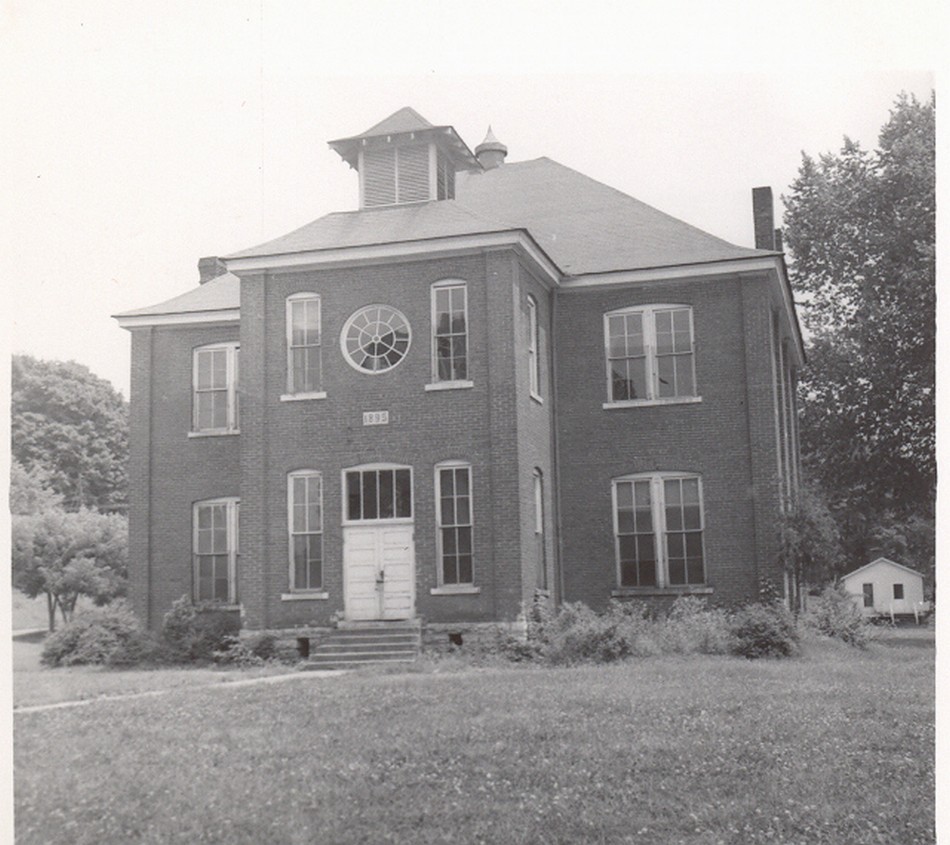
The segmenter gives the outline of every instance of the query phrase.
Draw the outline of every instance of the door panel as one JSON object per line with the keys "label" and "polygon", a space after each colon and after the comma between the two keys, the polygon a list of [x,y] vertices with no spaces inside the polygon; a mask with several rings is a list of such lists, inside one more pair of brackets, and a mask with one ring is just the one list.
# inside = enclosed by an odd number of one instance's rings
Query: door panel
{"label": "door panel", "polygon": [[414,612],[414,556],[413,525],[344,526],[344,594],[346,620],[410,619]]}

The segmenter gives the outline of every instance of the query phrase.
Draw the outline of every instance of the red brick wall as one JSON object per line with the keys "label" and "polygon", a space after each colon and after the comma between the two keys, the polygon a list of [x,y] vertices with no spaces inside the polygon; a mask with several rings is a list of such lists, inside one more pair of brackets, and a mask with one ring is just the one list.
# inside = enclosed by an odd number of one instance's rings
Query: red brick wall
{"label": "red brick wall", "polygon": [[[773,553],[768,538],[774,527],[774,484],[767,472],[775,463],[769,357],[767,296],[764,280],[723,279],[565,290],[559,296],[556,335],[558,377],[561,522],[565,600],[579,600],[602,608],[617,585],[611,505],[611,479],[636,472],[683,471],[701,474],[704,494],[706,573],[714,601],[731,603],[755,597],[757,563]],[[693,306],[697,389],[702,403],[604,409],[607,393],[604,353],[603,314],[616,308],[652,303],[681,303]]]}
{"label": "red brick wall", "polygon": [[188,438],[192,425],[192,349],[205,344],[238,340],[238,326],[227,326],[158,327],[133,331],[132,356],[130,493],[130,591],[135,609],[153,627],[160,627],[163,615],[175,599],[192,592],[192,504],[204,499],[239,495],[239,436]]}

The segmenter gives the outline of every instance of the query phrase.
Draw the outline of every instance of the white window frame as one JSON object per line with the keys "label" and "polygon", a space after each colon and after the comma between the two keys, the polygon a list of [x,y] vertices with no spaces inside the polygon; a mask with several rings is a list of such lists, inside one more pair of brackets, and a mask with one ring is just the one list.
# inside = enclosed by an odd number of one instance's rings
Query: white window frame
{"label": "white window frame", "polygon": [[[210,602],[220,604],[237,605],[237,563],[239,556],[239,515],[240,499],[236,497],[221,497],[213,499],[197,501],[192,505],[192,573],[193,583],[192,594],[194,602]],[[212,599],[200,599],[199,594],[198,513],[202,507],[210,507],[226,505],[228,573],[228,598],[226,603]]]}
{"label": "white window frame", "polygon": [[[431,364],[430,383],[425,386],[426,391],[437,390],[467,388],[473,387],[473,381],[469,378],[471,371],[471,350],[467,284],[464,280],[456,279],[445,279],[431,285],[430,291],[430,350]],[[447,289],[461,289],[464,301],[465,339],[466,343],[466,379],[440,379],[438,368],[438,321],[437,298],[438,292]]]}
{"label": "white window frame", "polygon": [[540,344],[538,314],[538,303],[533,295],[528,294],[526,300],[528,325],[527,354],[529,373],[529,393],[531,397],[539,402],[543,401],[540,391],[540,357],[539,350]]}
{"label": "white window frame", "polygon": [[[434,468],[434,496],[436,520],[436,541],[437,555],[436,559],[438,587],[429,591],[432,595],[475,594],[480,593],[480,588],[476,586],[474,525],[474,482],[473,469],[470,462],[459,460],[447,460],[436,464]],[[444,526],[442,522],[441,501],[441,471],[462,468],[468,470],[469,526],[471,530],[472,581],[462,583],[445,583],[443,579],[443,552],[442,529],[446,527],[461,527],[457,524],[453,526]]]}
{"label": "white window frame", "polygon": [[[240,344],[236,342],[224,342],[194,347],[192,359],[192,425],[188,436],[207,436],[239,434],[238,388],[237,383],[239,376],[239,354]],[[222,350],[226,352],[227,406],[227,425],[222,428],[198,428],[198,389],[199,356],[203,353],[211,353]]]}
{"label": "white window frame", "polygon": [[[391,372],[406,360],[412,346],[413,331],[408,319],[402,311],[393,306],[380,303],[374,303],[358,308],[348,317],[340,333],[340,349],[346,363],[357,372],[365,375],[378,376]],[[366,369],[359,365],[353,360],[347,347],[347,336],[356,319],[364,313],[375,309],[386,309],[392,312],[394,316],[400,318],[405,325],[407,333],[406,347],[401,356],[395,363],[383,369],[375,370]]]}
{"label": "white window frame", "polygon": [[[413,468],[409,465],[392,463],[371,463],[344,468],[341,472],[341,496],[342,526],[366,526],[390,524],[413,524],[415,517],[415,488]],[[399,517],[353,520],[348,517],[348,497],[347,474],[351,472],[380,471],[378,470],[408,470],[410,482],[410,517]]]}
{"label": "white window frame", "polygon": [[[683,472],[658,472],[626,475],[612,479],[611,489],[612,520],[614,539],[615,567],[615,579],[618,593],[654,592],[660,590],[667,590],[679,592],[709,592],[705,541],[706,527],[702,476],[697,473]],[[702,584],[670,585],[668,564],[667,533],[664,481],[683,480],[696,480],[698,484],[700,527],[703,567],[703,580]],[[651,511],[656,562],[656,584],[642,587],[622,585],[622,575],[617,488],[620,483],[632,483],[649,481],[651,489]]]}
{"label": "white window frame", "polygon": [[[606,409],[649,405],[680,404],[701,402],[696,379],[696,349],[693,307],[687,304],[661,303],[655,304],[630,306],[612,310],[603,314],[604,356],[607,401],[602,406]],[[656,317],[660,312],[687,310],[689,317],[690,343],[690,354],[693,388],[693,394],[664,397],[659,396],[659,382],[656,346]],[[610,350],[610,318],[631,314],[641,314],[642,318],[646,367],[646,377],[647,397],[632,399],[614,399]]]}
{"label": "white window frame", "polygon": [[322,388],[323,382],[323,341],[322,318],[322,301],[320,295],[312,292],[308,291],[293,294],[287,297],[285,308],[286,364],[286,393],[281,396],[281,401],[288,401],[326,398],[326,392],[322,389],[314,391],[295,391],[294,387],[293,334],[293,309],[296,304],[308,302],[315,302],[317,311],[317,330],[320,341],[316,344],[320,349],[320,360],[318,378],[318,383]]}
{"label": "white window frame", "polygon": [[[287,480],[288,558],[289,569],[288,576],[288,582],[291,594],[298,596],[323,598],[327,596],[325,585],[324,529],[325,521],[322,472],[311,469],[300,469],[288,473]],[[321,551],[321,587],[301,587],[296,584],[296,575],[294,539],[297,534],[318,534]],[[294,481],[301,478],[308,479],[317,479],[319,486],[320,527],[317,531],[296,532],[294,526],[294,508],[296,503],[294,497]]]}

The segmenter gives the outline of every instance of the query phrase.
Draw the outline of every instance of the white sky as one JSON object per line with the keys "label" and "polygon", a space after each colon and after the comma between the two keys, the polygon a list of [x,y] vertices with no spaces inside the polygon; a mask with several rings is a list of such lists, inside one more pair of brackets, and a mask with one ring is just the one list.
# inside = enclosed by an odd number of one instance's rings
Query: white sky
{"label": "white sky", "polygon": [[546,155],[732,242],[752,246],[751,187],[771,184],[778,199],[798,171],[801,149],[814,154],[839,148],[844,133],[871,147],[899,90],[929,96],[937,35],[931,5],[845,2],[796,6],[797,16],[773,4],[701,3],[641,4],[633,14],[617,4],[540,2],[401,4],[398,16],[385,3],[162,2],[7,2],[2,9],[4,142],[0,155],[4,186],[6,279],[11,351],[83,362],[128,394],[128,336],[109,315],[164,300],[196,285],[198,257],[232,252],[284,233],[326,213],[356,207],[357,177],[326,145],[327,140],[361,131],[406,104],[433,122],[453,124],[472,149],[491,123],[513,161]]}

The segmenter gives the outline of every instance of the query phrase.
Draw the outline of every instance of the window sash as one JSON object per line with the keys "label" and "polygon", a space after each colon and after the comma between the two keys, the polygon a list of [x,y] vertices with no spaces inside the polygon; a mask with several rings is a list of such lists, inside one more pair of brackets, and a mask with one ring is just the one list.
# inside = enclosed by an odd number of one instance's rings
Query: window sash
{"label": "window sash", "polygon": [[440,284],[432,287],[432,382],[461,381],[468,379],[468,331],[467,288],[465,284]]}
{"label": "window sash", "polygon": [[238,554],[239,504],[238,499],[222,499],[195,503],[193,511],[193,593],[195,601],[207,601],[233,604],[237,601],[236,584],[236,570]]}
{"label": "window sash", "polygon": [[614,402],[690,397],[696,396],[695,355],[692,310],[691,306],[645,306],[606,313],[604,320],[608,400]]}
{"label": "window sash", "polygon": [[193,415],[192,430],[196,432],[230,432],[238,430],[239,408],[239,395],[237,387],[239,372],[239,346],[235,344],[201,347],[193,351]]}
{"label": "window sash", "polygon": [[705,585],[704,519],[700,476],[691,475],[653,474],[615,479],[613,483],[613,511],[618,585],[622,587],[642,588],[689,587]]}
{"label": "window sash", "polygon": [[358,469],[345,471],[345,522],[372,522],[406,520],[412,519],[412,486],[411,469],[402,467],[385,467],[379,468]]}
{"label": "window sash", "polygon": [[539,345],[539,328],[536,299],[529,295],[527,299],[528,329],[528,345],[529,389],[532,396],[540,396]]}
{"label": "window sash", "polygon": [[288,391],[293,394],[320,392],[322,383],[322,347],[321,304],[320,297],[316,295],[298,295],[287,299],[287,309]]}
{"label": "window sash", "polygon": [[291,590],[321,590],[323,585],[323,506],[322,475],[314,471],[291,473],[288,477],[288,525],[290,568],[289,578]]}
{"label": "window sash", "polygon": [[473,556],[473,530],[471,466],[466,464],[448,465],[436,468],[436,510],[438,534],[439,584],[447,586],[474,585]]}

